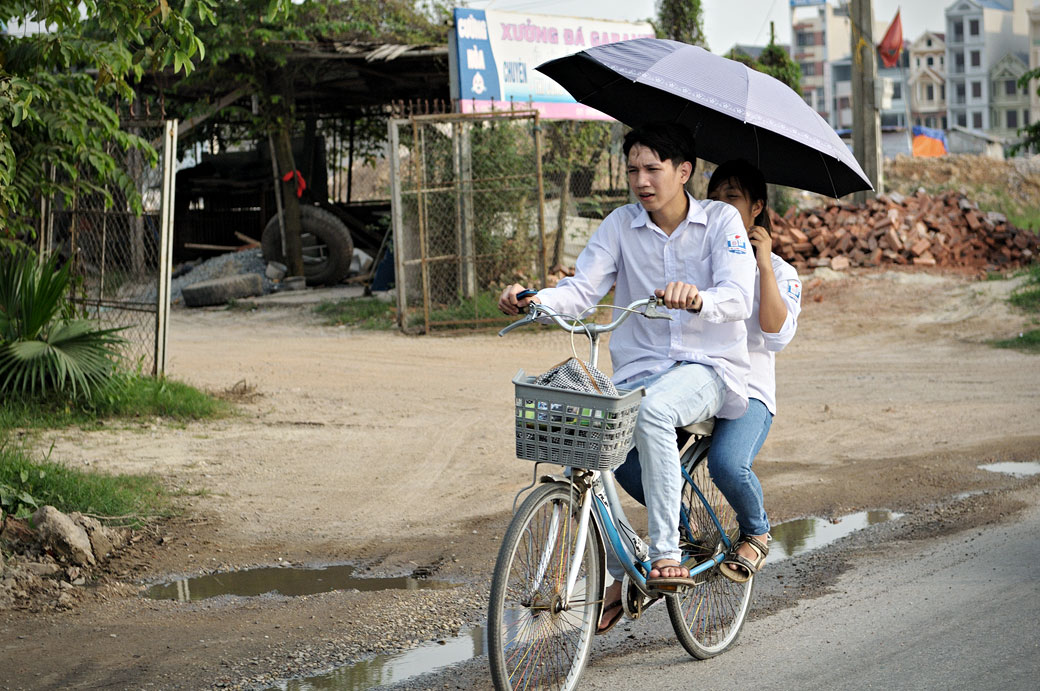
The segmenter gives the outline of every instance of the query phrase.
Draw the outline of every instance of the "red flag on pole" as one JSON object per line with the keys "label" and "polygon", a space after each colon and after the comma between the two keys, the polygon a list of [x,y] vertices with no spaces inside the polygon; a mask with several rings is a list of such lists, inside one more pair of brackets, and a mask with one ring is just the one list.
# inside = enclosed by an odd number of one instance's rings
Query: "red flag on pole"
{"label": "red flag on pole", "polygon": [[878,47],[881,59],[884,66],[890,68],[896,66],[902,49],[903,40],[900,15],[900,11],[897,8],[897,12],[890,26],[884,36]]}

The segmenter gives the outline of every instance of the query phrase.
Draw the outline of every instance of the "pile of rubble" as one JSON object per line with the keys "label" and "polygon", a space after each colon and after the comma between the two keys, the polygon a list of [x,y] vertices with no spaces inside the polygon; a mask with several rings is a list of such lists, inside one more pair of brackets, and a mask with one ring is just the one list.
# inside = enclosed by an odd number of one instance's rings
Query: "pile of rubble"
{"label": "pile of rubble", "polygon": [[1035,231],[1015,228],[1002,213],[981,211],[961,193],[951,191],[934,196],[919,190],[913,195],[905,197],[896,193],[881,195],[863,205],[836,202],[823,208],[798,211],[792,208],[783,218],[771,211],[774,251],[804,273],[822,265],[837,270],[851,267],[876,267],[883,264],[926,266],[961,269],[976,273],[1013,268],[1030,263],[1040,252],[1040,236]]}
{"label": "pile of rubble", "polygon": [[91,572],[128,543],[129,530],[103,526],[97,519],[78,513],[65,514],[51,506],[44,506],[33,514],[31,523],[6,515],[0,523],[0,608],[68,609],[80,598],[80,587],[91,580]]}

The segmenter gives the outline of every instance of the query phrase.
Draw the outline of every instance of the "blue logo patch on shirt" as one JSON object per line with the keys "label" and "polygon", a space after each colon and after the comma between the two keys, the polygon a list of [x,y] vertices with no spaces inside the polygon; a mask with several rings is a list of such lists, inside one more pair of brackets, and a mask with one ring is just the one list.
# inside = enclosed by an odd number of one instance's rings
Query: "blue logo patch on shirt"
{"label": "blue logo patch on shirt", "polygon": [[746,241],[743,235],[737,234],[727,238],[726,246],[728,252],[735,254],[743,255],[747,253],[747,246]]}
{"label": "blue logo patch on shirt", "polygon": [[801,295],[801,286],[799,281],[788,281],[786,291],[789,296],[795,300],[800,301]]}

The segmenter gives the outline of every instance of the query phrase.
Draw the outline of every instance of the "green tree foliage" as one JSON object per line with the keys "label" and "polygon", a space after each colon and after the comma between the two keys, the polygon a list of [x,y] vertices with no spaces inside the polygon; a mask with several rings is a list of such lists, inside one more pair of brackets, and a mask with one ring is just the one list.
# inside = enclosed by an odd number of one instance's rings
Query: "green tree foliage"
{"label": "green tree foliage", "polygon": [[572,177],[576,174],[594,176],[601,156],[606,152],[610,139],[610,124],[600,121],[574,121],[562,120],[545,124],[547,148],[544,159],[544,173],[550,180],[559,179],[559,209],[556,221],[555,241],[549,260],[550,268],[561,262],[567,219],[569,211]]}
{"label": "green tree foliage", "polygon": [[792,59],[786,50],[776,44],[772,37],[770,42],[759,57],[757,69],[773,77],[786,84],[801,96],[801,79],[802,75],[800,65]]}
{"label": "green tree foliage", "polygon": [[[260,96],[262,106],[257,116],[248,119],[243,138],[264,136],[280,123],[293,117],[292,94],[286,89],[294,75],[286,70],[307,68],[303,63],[289,63],[293,52],[314,44],[336,41],[380,41],[413,44],[445,42],[447,35],[447,5],[435,3],[428,12],[420,10],[412,0],[304,0],[295,3],[290,0],[236,0],[216,3],[214,24],[198,28],[199,37],[208,48],[207,57],[180,86],[186,90],[201,87],[218,96],[244,85]],[[205,103],[182,104],[180,115],[185,116],[208,109]]]}
{"label": "green tree foliage", "polygon": [[62,198],[68,204],[79,195],[98,194],[110,204],[109,187],[121,188],[138,211],[141,203],[132,182],[110,156],[111,146],[140,149],[152,161],[156,154],[148,143],[121,130],[115,105],[133,97],[133,84],[149,69],[189,73],[195,60],[204,56],[204,46],[195,33],[193,23],[212,22],[215,0],[61,0],[0,0],[0,21],[8,28],[42,24],[47,31],[0,33],[0,241],[33,233],[31,214],[39,198]]}
{"label": "green tree foliage", "polygon": [[791,59],[787,51],[775,43],[775,35],[771,35],[770,42],[762,52],[757,60],[744,52],[736,49],[731,50],[726,57],[740,62],[755,70],[768,74],[784,83],[801,95],[801,69],[798,63]]}
{"label": "green tree foliage", "polygon": [[679,41],[708,48],[703,28],[702,7],[701,0],[659,0],[657,4],[657,20],[653,24],[657,37]]}

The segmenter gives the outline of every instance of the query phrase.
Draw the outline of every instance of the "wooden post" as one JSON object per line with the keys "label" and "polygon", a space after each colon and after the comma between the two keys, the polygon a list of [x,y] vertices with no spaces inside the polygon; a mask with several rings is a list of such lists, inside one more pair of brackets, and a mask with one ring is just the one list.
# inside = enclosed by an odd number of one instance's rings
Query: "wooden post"
{"label": "wooden post", "polygon": [[[853,152],[873,186],[876,194],[883,192],[880,139],[880,119],[875,89],[877,80],[876,47],[873,40],[873,13],[872,0],[851,0],[850,8],[851,30],[853,131]],[[863,203],[872,195],[868,192],[856,192],[854,198],[857,203]]]}

